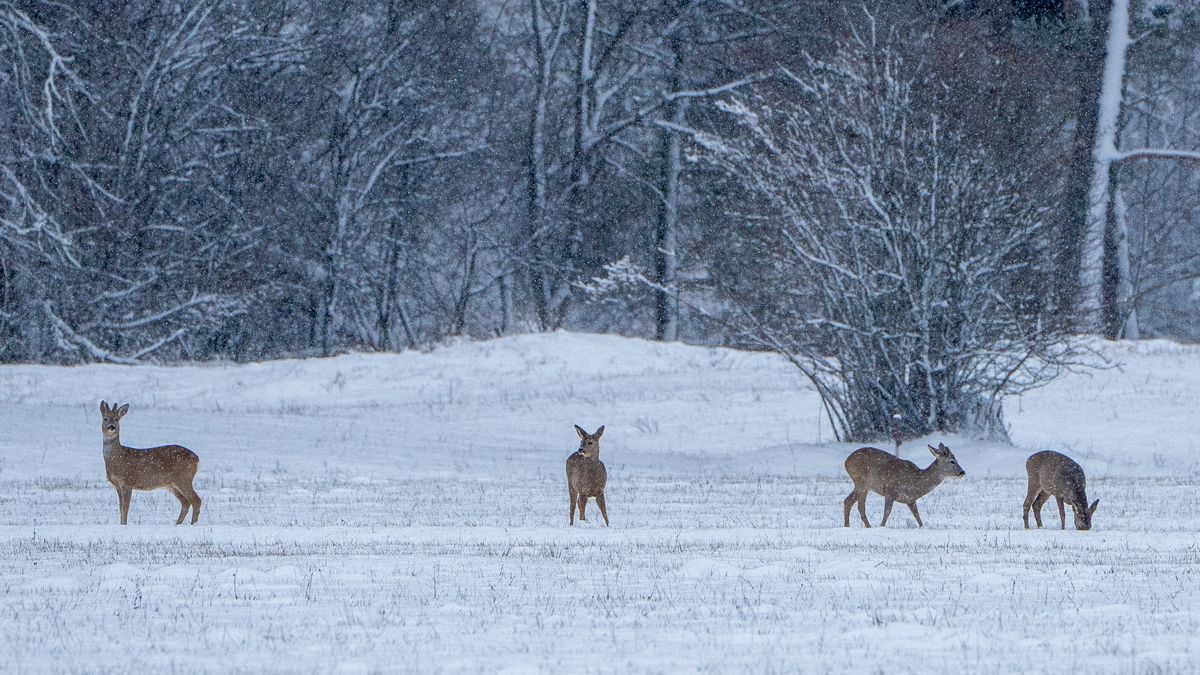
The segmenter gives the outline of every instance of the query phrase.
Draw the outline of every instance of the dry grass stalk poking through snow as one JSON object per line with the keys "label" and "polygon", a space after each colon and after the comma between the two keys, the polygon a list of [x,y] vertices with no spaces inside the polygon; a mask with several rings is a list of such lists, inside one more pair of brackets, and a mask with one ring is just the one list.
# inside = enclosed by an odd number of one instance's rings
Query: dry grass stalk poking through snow
{"label": "dry grass stalk poking through snow", "polygon": [[940,442],[938,447],[928,446],[936,460],[928,467],[922,470],[911,461],[900,459],[879,449],[871,447],[860,448],[850,455],[845,462],[845,470],[854,483],[854,488],[844,501],[844,527],[850,527],[850,510],[856,501],[863,525],[869,528],[870,524],[865,511],[866,498],[871,491],[882,495],[885,500],[881,525],[885,527],[894,502],[899,501],[909,507],[919,527],[923,526],[915,501],[929,493],[946,478],[962,478],[965,473],[950,450]]}
{"label": "dry grass stalk poking through snow", "polygon": [[1051,496],[1055,497],[1060,515],[1060,529],[1065,529],[1065,515],[1064,502],[1070,504],[1074,512],[1074,522],[1077,530],[1090,530],[1093,515],[1098,505],[1098,500],[1088,505],[1085,476],[1081,466],[1065,455],[1052,451],[1041,451],[1030,456],[1026,463],[1028,479],[1027,495],[1023,505],[1024,528],[1029,529],[1029,513],[1032,506],[1038,529],[1042,527],[1041,508]]}
{"label": "dry grass stalk poking through snow", "polygon": [[171,491],[182,505],[176,524],[182,524],[190,508],[192,512],[192,525],[198,520],[201,501],[192,484],[199,467],[199,458],[194,452],[177,444],[144,449],[129,448],[120,442],[120,420],[129,410],[129,404],[111,407],[103,400],[100,405],[102,417],[103,450],[107,478],[118,494],[121,524],[126,525],[133,490],[147,491],[165,488]]}
{"label": "dry grass stalk poking through snow", "polygon": [[604,495],[607,479],[606,466],[599,460],[599,441],[604,431],[604,426],[600,426],[594,434],[589,434],[576,424],[575,428],[581,440],[580,448],[567,459],[566,466],[567,479],[570,501],[570,523],[573,527],[576,507],[581,521],[586,521],[585,510],[588,498],[594,497],[607,527],[609,523]]}

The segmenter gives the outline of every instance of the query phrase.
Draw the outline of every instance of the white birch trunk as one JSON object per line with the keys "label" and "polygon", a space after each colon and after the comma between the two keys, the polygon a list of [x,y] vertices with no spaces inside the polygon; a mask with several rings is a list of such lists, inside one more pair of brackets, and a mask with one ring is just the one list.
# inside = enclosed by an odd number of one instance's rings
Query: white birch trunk
{"label": "white birch trunk", "polygon": [[[531,0],[531,10],[536,72],[533,108],[530,119],[527,197],[528,259],[531,287],[539,322],[542,329],[549,328],[548,305],[549,289],[545,271],[541,243],[545,221],[547,171],[544,146],[544,131],[548,91],[552,75],[551,56],[544,41],[543,10],[540,0]],[[507,334],[512,328],[506,317],[503,332]]]}
{"label": "white birch trunk", "polygon": [[552,312],[554,281],[547,256],[546,238],[550,229],[547,214],[548,166],[545,149],[546,138],[545,125],[558,54],[569,25],[566,0],[559,4],[557,16],[552,24],[547,22],[546,10],[542,0],[531,0],[530,7],[535,64],[535,90],[529,130],[529,170],[527,180],[527,246],[523,262],[528,270],[531,291],[540,328],[544,330],[553,327]]}
{"label": "white birch trunk", "polygon": [[1113,0],[1108,25],[1104,68],[1098,105],[1098,115],[1095,141],[1093,145],[1093,169],[1089,195],[1087,220],[1080,265],[1080,302],[1079,311],[1080,329],[1084,332],[1099,334],[1103,332],[1102,302],[1102,284],[1106,219],[1110,198],[1110,172],[1117,153],[1117,128],[1121,109],[1127,50],[1131,41],[1129,36],[1130,0]]}
{"label": "white birch trunk", "polygon": [[1140,327],[1134,297],[1134,289],[1132,280],[1129,244],[1129,236],[1126,206],[1119,185],[1114,190],[1115,237],[1118,275],[1117,284],[1117,308],[1124,320],[1119,336],[1128,340],[1140,340]]}

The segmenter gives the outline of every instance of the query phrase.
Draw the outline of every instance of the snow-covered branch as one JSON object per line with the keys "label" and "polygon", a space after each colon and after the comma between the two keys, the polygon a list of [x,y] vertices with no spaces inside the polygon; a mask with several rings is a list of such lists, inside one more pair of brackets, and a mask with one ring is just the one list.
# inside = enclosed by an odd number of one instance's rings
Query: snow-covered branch
{"label": "snow-covered branch", "polygon": [[1121,162],[1154,159],[1174,160],[1195,163],[1200,163],[1200,151],[1194,151],[1164,148],[1137,148],[1128,150],[1113,150],[1110,156],[1112,162]]}
{"label": "snow-covered branch", "polygon": [[74,329],[55,312],[50,302],[46,301],[41,305],[45,316],[56,331],[59,339],[67,349],[81,349],[92,359],[106,362],[132,365],[138,362],[136,358],[122,356],[102,347]]}

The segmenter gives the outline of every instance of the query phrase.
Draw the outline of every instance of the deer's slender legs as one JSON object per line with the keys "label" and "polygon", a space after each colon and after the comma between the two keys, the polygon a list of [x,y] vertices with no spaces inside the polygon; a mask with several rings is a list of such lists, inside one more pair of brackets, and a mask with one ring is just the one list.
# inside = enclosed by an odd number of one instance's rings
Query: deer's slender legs
{"label": "deer's slender legs", "polygon": [[577,501],[577,497],[575,491],[569,488],[569,496],[570,502],[569,507],[570,521],[570,525],[573,526],[574,525],[576,505]]}
{"label": "deer's slender legs", "polygon": [[1062,497],[1055,497],[1060,515],[1060,529],[1065,530],[1065,512],[1064,501]]}
{"label": "deer's slender legs", "polygon": [[[1029,529],[1029,513],[1035,502],[1041,490],[1035,485],[1030,485],[1025,499],[1023,505],[1023,520],[1025,529]],[[1038,516],[1038,525],[1040,528],[1040,516]]]}
{"label": "deer's slender legs", "polygon": [[857,498],[857,489],[855,489],[846,497],[843,504],[844,509],[844,526],[848,528],[850,525],[850,512]]}
{"label": "deer's slender legs", "polygon": [[585,513],[588,496],[579,493],[578,498],[578,503],[579,521],[587,521]]}
{"label": "deer's slender legs", "polygon": [[880,526],[886,526],[894,501],[892,498],[885,497],[884,506],[883,516],[881,521]]}
{"label": "deer's slender legs", "polygon": [[202,501],[199,495],[195,491],[193,487],[189,484],[184,491],[184,495],[190,502],[192,511],[191,524],[196,524],[198,520]]}
{"label": "deer's slender legs", "polygon": [[119,500],[120,520],[120,525],[126,525],[131,501],[132,489],[125,487],[118,487],[117,490]]}
{"label": "deer's slender legs", "polygon": [[190,500],[175,486],[173,485],[169,487],[170,492],[181,502],[181,510],[176,523],[178,525],[183,523],[190,507]]}
{"label": "deer's slender legs", "polygon": [[606,511],[606,504],[604,495],[601,493],[595,497],[599,509],[601,513],[604,520],[606,526],[610,525],[609,524],[609,520]]}
{"label": "deer's slender legs", "polygon": [[1045,503],[1049,498],[1049,494],[1043,491],[1039,491],[1039,493],[1035,499],[1032,506],[1036,522],[1038,528],[1042,528],[1043,524],[1041,514],[1041,510]]}
{"label": "deer's slender legs", "polygon": [[908,504],[908,506],[918,525],[918,527],[923,527],[923,523],[920,517],[917,506],[915,501]]}
{"label": "deer's slender legs", "polygon": [[865,527],[870,528],[871,526],[867,517],[865,507],[868,492],[864,490],[863,492],[859,493],[857,506],[862,521]]}

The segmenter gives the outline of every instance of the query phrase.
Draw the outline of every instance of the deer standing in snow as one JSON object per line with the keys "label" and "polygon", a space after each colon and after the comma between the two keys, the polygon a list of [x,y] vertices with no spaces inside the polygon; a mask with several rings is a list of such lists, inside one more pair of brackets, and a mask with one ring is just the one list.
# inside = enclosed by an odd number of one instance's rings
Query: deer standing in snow
{"label": "deer standing in snow", "polygon": [[1023,505],[1023,519],[1025,528],[1029,530],[1029,512],[1032,507],[1037,527],[1042,528],[1041,508],[1051,496],[1055,497],[1060,515],[1060,529],[1065,529],[1065,514],[1064,501],[1072,506],[1076,530],[1091,530],[1093,515],[1098,505],[1098,500],[1088,505],[1085,475],[1080,465],[1065,455],[1052,451],[1040,451],[1027,458],[1026,466],[1028,478],[1027,496]]}
{"label": "deer standing in snow", "polygon": [[578,511],[580,521],[586,521],[585,509],[588,497],[594,497],[607,527],[609,524],[604,493],[607,479],[606,468],[599,458],[599,441],[604,431],[604,426],[600,426],[594,434],[589,434],[576,424],[575,428],[581,440],[580,448],[567,459],[566,470],[570,502],[570,525],[574,525],[576,507]]}
{"label": "deer standing in snow", "polygon": [[103,400],[99,405],[102,417],[103,452],[107,477],[116,490],[119,499],[120,523],[126,525],[133,490],[148,491],[163,488],[169,489],[182,504],[177,524],[182,524],[190,507],[192,513],[191,524],[197,523],[202,498],[193,489],[192,482],[198,470],[199,458],[193,451],[178,445],[168,445],[145,449],[134,449],[120,443],[120,420],[128,412],[129,404],[111,407]]}
{"label": "deer standing in snow", "polygon": [[865,527],[871,527],[866,514],[865,505],[868,494],[872,491],[884,496],[884,509],[881,526],[886,526],[894,501],[907,504],[919,527],[924,527],[916,505],[917,500],[930,492],[946,478],[961,478],[966,475],[949,448],[940,443],[938,447],[928,446],[935,459],[929,467],[922,469],[912,462],[898,458],[891,454],[873,447],[863,447],[852,453],[845,462],[845,470],[854,483],[854,488],[844,501],[844,527],[850,527],[850,510],[857,501],[860,516]]}

